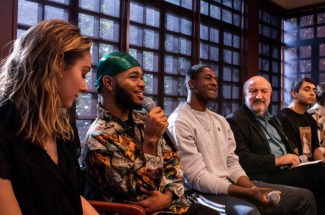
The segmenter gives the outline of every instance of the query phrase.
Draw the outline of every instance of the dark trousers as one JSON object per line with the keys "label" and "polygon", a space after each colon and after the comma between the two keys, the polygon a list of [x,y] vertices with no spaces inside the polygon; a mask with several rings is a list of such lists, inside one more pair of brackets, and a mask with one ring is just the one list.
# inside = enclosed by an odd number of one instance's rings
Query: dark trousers
{"label": "dark trousers", "polygon": [[282,171],[273,173],[268,175],[267,180],[268,183],[280,184],[309,189],[314,194],[317,207],[318,214],[320,215],[325,214],[325,163],[320,163],[304,166],[298,167],[290,169],[286,169]]}
{"label": "dark trousers", "polygon": [[[220,215],[220,213],[216,210],[210,208],[206,206],[202,205],[198,203],[193,203],[186,212],[181,215]],[[172,215],[169,213],[159,213],[159,215]]]}
{"label": "dark trousers", "polygon": [[207,199],[211,201],[222,205],[225,206],[225,211],[227,215],[260,215],[260,213],[258,209],[251,203],[241,199],[235,197],[224,195],[218,195],[202,193],[198,193]]}
{"label": "dark trousers", "polygon": [[277,208],[271,210],[268,214],[277,215],[281,214],[302,215],[316,215],[317,213],[315,201],[313,193],[309,190],[290,186],[282,186],[284,185],[266,183],[261,181],[251,181],[258,187],[265,188],[269,188],[269,189],[281,191],[280,198],[280,202]]}
{"label": "dark trousers", "polygon": [[[284,215],[288,214],[295,215],[317,215],[315,201],[312,192],[306,189],[267,183],[259,181],[251,181],[258,187],[281,191],[280,200],[279,206],[266,214],[275,215]],[[227,215],[261,215],[260,211],[257,209],[255,205],[247,201],[235,197],[224,195],[220,195],[208,194],[197,192],[202,196],[211,201],[225,206],[225,211]]]}

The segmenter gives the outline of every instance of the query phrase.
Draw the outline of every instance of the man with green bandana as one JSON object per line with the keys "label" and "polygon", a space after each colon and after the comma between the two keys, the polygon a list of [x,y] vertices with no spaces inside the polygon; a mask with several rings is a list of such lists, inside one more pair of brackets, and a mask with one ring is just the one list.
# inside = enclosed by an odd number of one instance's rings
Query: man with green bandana
{"label": "man with green bandana", "polygon": [[147,213],[162,214],[167,212],[177,214],[219,214],[218,212],[199,204],[192,204],[184,197],[183,174],[180,168],[180,161],[177,153],[173,152],[162,137],[168,125],[167,118],[160,107],[156,107],[148,114],[133,111],[133,109],[141,109],[145,84],[142,80],[143,72],[138,62],[130,55],[120,52],[114,52],[103,57],[98,64],[97,71],[97,82],[95,86],[102,97],[98,107],[98,116],[87,133],[83,150],[83,159],[85,167],[87,181],[90,187],[91,199],[115,202],[128,202],[132,204],[137,204],[143,207]]}

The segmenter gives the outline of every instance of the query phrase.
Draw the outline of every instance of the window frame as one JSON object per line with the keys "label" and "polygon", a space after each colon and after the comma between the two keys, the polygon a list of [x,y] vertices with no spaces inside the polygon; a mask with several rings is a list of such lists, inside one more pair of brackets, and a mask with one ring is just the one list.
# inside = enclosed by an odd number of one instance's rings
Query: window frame
{"label": "window frame", "polygon": [[[158,56],[158,72],[145,71],[143,73],[157,75],[158,80],[157,95],[153,95],[156,101],[158,106],[164,107],[164,97],[170,97],[175,100],[179,98],[186,99],[185,95],[181,96],[177,95],[165,95],[164,90],[164,80],[167,75],[176,79],[185,78],[184,74],[170,74],[164,72],[165,56],[167,55],[186,58],[191,65],[200,63],[200,24],[204,22],[209,23],[219,30],[219,43],[215,44],[219,49],[219,61],[217,62],[219,75],[218,77],[220,87],[222,84],[233,84],[238,85],[239,91],[242,84],[241,53],[242,55],[241,46],[238,48],[227,46],[223,44],[223,30],[239,36],[240,41],[242,31],[241,26],[230,24],[222,21],[222,10],[226,10],[232,13],[232,21],[234,17],[235,12],[241,20],[242,16],[241,11],[228,7],[221,3],[210,2],[220,7],[221,16],[219,20],[200,14],[200,0],[192,0],[192,10],[161,0],[153,2],[149,0],[133,0],[147,6],[151,6],[160,10],[160,29],[146,25],[134,22],[130,20],[130,8],[131,0],[120,0],[120,17],[116,18],[105,14],[100,11],[101,0],[99,0],[99,11],[97,12],[79,7],[79,0],[71,0],[69,5],[62,4],[57,2],[53,2],[49,0],[27,0],[39,4],[38,21],[44,20],[45,12],[45,5],[64,9],[68,11],[68,21],[78,25],[79,21],[79,14],[84,14],[96,17],[97,29],[94,29],[98,35],[92,37],[93,43],[98,45],[96,51],[99,51],[99,44],[102,43],[110,45],[117,45],[119,51],[123,51],[129,53],[130,48],[136,48],[129,43],[130,33],[130,26],[132,25],[148,29],[153,29],[159,31],[159,49],[154,51]],[[191,56],[183,55],[179,53],[173,53],[166,51],[164,47],[166,34],[183,37],[191,41]],[[192,28],[190,36],[175,32],[170,31],[165,28],[167,13],[173,13],[191,20],[192,24]],[[106,40],[100,37],[99,33],[100,25],[100,18],[111,20],[119,21],[119,41],[117,42]],[[229,66],[233,69],[236,68],[239,72],[239,81],[235,83],[232,81],[223,81],[221,69],[224,66]],[[221,52],[225,49],[238,52],[239,58],[239,64],[235,65],[224,63]],[[69,111],[72,120],[75,124],[79,120],[90,120],[92,123],[96,117],[96,112],[94,107],[91,116],[81,116],[77,114],[76,104],[74,104]],[[234,99],[227,99],[222,98],[222,88],[219,87],[218,96],[213,103],[217,103],[218,108],[217,113],[222,114],[223,110],[222,105],[228,101],[232,102]],[[93,101],[98,101],[99,95],[93,87],[86,93],[91,93]],[[26,30],[31,26],[18,23],[18,29]],[[92,67],[94,73],[96,69],[98,58],[92,61]],[[239,97],[235,101],[239,109],[242,96],[239,92]],[[152,51],[152,50],[141,46],[141,51]],[[148,94],[144,94],[147,96],[153,96]],[[238,0],[231,0],[233,2]],[[140,47],[136,47],[138,50]]]}

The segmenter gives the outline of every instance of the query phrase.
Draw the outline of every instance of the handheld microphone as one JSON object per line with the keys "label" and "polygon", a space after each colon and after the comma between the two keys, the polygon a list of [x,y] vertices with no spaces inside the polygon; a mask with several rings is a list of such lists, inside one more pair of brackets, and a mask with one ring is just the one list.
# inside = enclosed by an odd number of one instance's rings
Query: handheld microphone
{"label": "handheld microphone", "polygon": [[300,155],[299,157],[300,163],[302,163],[307,162],[308,159],[306,155]]}
{"label": "handheld microphone", "polygon": [[276,191],[272,191],[268,194],[268,198],[269,202],[274,203],[279,203],[280,201],[280,196]]}
{"label": "handheld microphone", "polygon": [[282,170],[285,169],[288,169],[292,166],[289,164],[285,164],[287,165],[282,165],[278,167]]}
{"label": "handheld microphone", "polygon": [[[299,158],[300,163],[304,163],[308,161],[308,159],[306,155],[300,155]],[[289,168],[291,168],[291,164],[285,164],[287,165],[283,165],[279,167],[281,170]]]}
{"label": "handheld microphone", "polygon": [[[177,148],[176,143],[172,135],[167,128],[164,134],[163,133],[163,138],[164,138],[167,144],[174,152],[178,151],[178,146]],[[155,104],[151,98],[149,97],[148,97],[144,99],[142,103],[142,107],[149,113],[151,110],[155,108]]]}

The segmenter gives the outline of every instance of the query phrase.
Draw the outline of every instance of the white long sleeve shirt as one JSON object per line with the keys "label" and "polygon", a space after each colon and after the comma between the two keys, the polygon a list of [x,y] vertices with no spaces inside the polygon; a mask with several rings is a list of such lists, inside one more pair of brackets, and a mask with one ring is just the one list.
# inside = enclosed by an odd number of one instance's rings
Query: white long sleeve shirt
{"label": "white long sleeve shirt", "polygon": [[181,169],[183,170],[185,182],[185,190],[194,189],[205,193],[218,194],[228,194],[228,188],[231,183],[235,184],[240,176],[247,176],[245,172],[239,164],[238,157],[234,152],[236,145],[232,130],[225,118],[208,110],[203,112],[193,110],[186,102],[179,105],[177,109],[171,114],[168,120],[169,124],[168,128],[173,135],[179,148],[178,154],[181,160]]}

